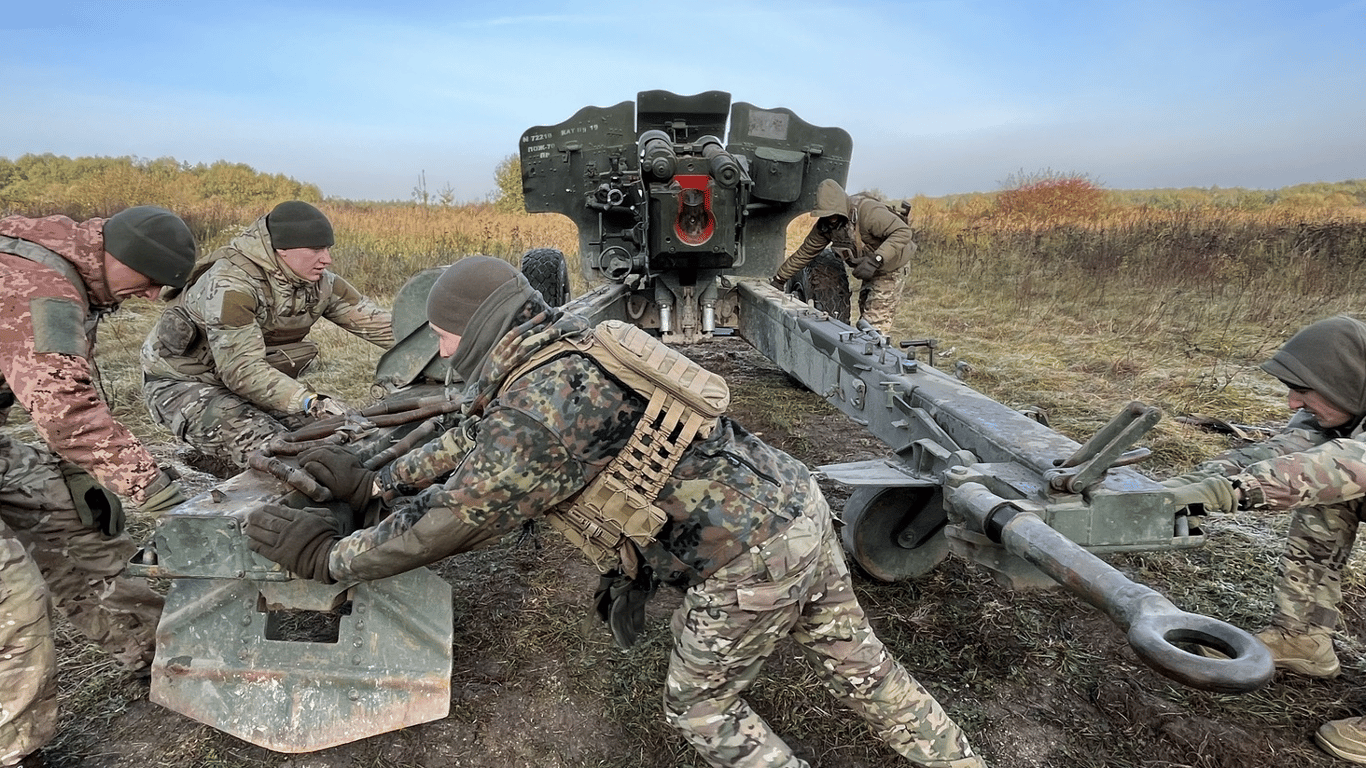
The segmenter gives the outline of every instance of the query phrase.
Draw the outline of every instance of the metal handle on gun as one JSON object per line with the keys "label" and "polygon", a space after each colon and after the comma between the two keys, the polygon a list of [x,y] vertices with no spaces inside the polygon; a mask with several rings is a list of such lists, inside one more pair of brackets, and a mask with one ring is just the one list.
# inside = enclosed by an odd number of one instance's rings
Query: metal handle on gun
{"label": "metal handle on gun", "polygon": [[1134,401],[1069,457],[1058,465],[1058,469],[1047,473],[1050,486],[1056,490],[1069,493],[1079,493],[1097,481],[1111,467],[1133,464],[1151,455],[1148,448],[1130,448],[1134,443],[1154,427],[1161,417],[1160,409]]}

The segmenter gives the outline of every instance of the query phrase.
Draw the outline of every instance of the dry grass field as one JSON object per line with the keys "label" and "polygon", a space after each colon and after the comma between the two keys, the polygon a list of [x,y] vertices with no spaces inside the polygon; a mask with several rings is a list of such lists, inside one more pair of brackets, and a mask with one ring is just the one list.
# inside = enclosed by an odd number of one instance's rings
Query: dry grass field
{"label": "dry grass field", "polygon": [[[937,338],[943,363],[967,362],[969,384],[1012,407],[1045,409],[1055,429],[1083,441],[1132,399],[1160,406],[1167,415],[1145,442],[1155,452],[1143,468],[1160,478],[1235,444],[1236,438],[1179,423],[1174,417],[1201,414],[1252,427],[1276,428],[1286,420],[1283,390],[1256,367],[1298,328],[1328,315],[1366,313],[1366,208],[1165,211],[1128,208],[1076,220],[997,220],[917,198],[915,223],[920,250],[891,336]],[[658,715],[673,595],[656,598],[645,642],[629,655],[614,651],[604,630],[584,618],[594,574],[550,533],[448,560],[437,569],[456,588],[456,661],[452,714],[445,720],[311,755],[281,756],[249,745],[147,703],[145,685],[128,678],[67,630],[62,637],[63,724],[47,755],[53,766],[189,766],[325,768],[348,766],[701,766]],[[1366,713],[1366,583],[1357,557],[1350,568],[1345,624],[1336,635],[1345,675],[1331,682],[1283,678],[1257,693],[1235,696],[1186,690],[1146,670],[1107,621],[1065,593],[1010,593],[972,565],[951,558],[924,580],[891,585],[859,582],[860,594],[880,634],[962,723],[992,765],[1033,767],[1334,766],[1312,743],[1312,731],[1325,719]],[[408,274],[479,251],[510,259],[536,246],[577,247],[571,225],[558,217],[498,214],[488,206],[434,207],[324,202],[337,228],[336,270],[387,302]],[[1271,581],[1287,519],[1241,514],[1209,520],[1210,544],[1196,551],[1111,557],[1117,568],[1167,594],[1179,606],[1256,629],[1269,611]],[[731,378],[737,419],[812,465],[877,456],[879,447],[743,344],[726,340],[686,351]],[[785,645],[757,683],[752,701],[815,767],[892,765],[893,761],[860,722],[841,709]],[[136,299],[102,325],[99,349],[102,385],[117,414],[150,443],[164,445],[169,437],[148,423],[138,395],[136,352],[159,308]],[[362,405],[374,397],[367,384],[377,351],[327,327],[315,386]],[[200,239],[209,247],[227,240],[227,225]],[[798,218],[789,233],[790,246],[800,239],[810,219]],[[826,487],[838,507],[842,489]]]}

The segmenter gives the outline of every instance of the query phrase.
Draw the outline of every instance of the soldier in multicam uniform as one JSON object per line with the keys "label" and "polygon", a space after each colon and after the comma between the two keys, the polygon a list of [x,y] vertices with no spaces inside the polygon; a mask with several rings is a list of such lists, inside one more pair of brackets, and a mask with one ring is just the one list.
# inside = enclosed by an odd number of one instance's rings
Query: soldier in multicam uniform
{"label": "soldier in multicam uniform", "polygon": [[866,195],[848,196],[836,181],[826,179],[818,185],[815,209],[810,214],[817,219],[800,247],[782,262],[771,282],[780,290],[828,246],[850,267],[853,275],[861,281],[858,301],[861,317],[884,333],[890,330],[901,295],[906,269],[917,248],[908,222],[885,203]]}
{"label": "soldier in multicam uniform", "polygon": [[[1164,482],[1182,503],[1201,503],[1207,511],[1294,510],[1278,572],[1271,625],[1256,635],[1272,652],[1276,667],[1307,676],[1329,678],[1340,674],[1340,664],[1332,645],[1332,633],[1339,622],[1343,572],[1366,509],[1366,330],[1366,324],[1344,315],[1314,323],[1294,335],[1262,368],[1288,386],[1288,404],[1296,413],[1282,433],[1262,443],[1224,453],[1199,465],[1193,472]],[[1366,764],[1366,718],[1350,718],[1324,723],[1315,736],[1326,751],[1355,763]]]}
{"label": "soldier in multicam uniform", "polygon": [[298,378],[317,355],[317,345],[305,338],[315,323],[322,317],[385,350],[394,345],[391,314],[329,269],[334,235],[330,221],[315,207],[301,200],[282,203],[200,264],[181,295],[175,297],[143,344],[144,399],[152,418],[201,452],[225,457],[240,468],[246,466],[248,454],[311,417],[340,414],[347,409],[335,399],[320,394]]}
{"label": "soldier in multicam uniform", "polygon": [[[666,716],[713,766],[806,766],[741,697],[781,637],[790,635],[816,663],[826,684],[869,722],[891,747],[918,765],[942,768],[986,765],[942,706],[886,651],[854,596],[850,576],[832,528],[830,509],[807,467],[723,417],[711,419],[712,431],[685,446],[672,472],[662,479],[654,502],[665,514],[654,537],[624,547],[617,571],[605,573],[598,607],[620,645],[630,645],[642,627],[644,603],[658,582],[687,589],[673,620],[674,644],[664,695]],[[376,472],[363,469],[356,457],[340,448],[318,448],[299,457],[302,466],[353,507],[364,507],[374,498],[399,500],[378,524],[341,537],[332,516],[267,505],[249,514],[246,528],[252,548],[302,576],[331,582],[382,578],[490,543],[546,512],[548,521],[587,492],[637,434],[647,402],[583,353],[544,354],[556,344],[602,337],[580,316],[551,308],[509,264],[489,257],[467,257],[446,270],[433,286],[426,308],[444,355],[468,385],[461,425]]]}
{"label": "soldier in multicam uniform", "polygon": [[97,320],[134,295],[154,300],[162,286],[183,286],[194,262],[196,245],[187,225],[167,209],[140,205],[108,218],[76,222],[64,216],[0,218],[0,425],[16,402],[24,407],[45,445],[30,445],[0,432],[0,681],[0,766],[42,765],[40,749],[52,736],[57,724],[56,660],[49,611],[54,606],[80,631],[126,667],[141,672],[150,666],[163,599],[143,582],[121,576],[137,547],[123,529],[122,496],[141,506],[143,513],[159,514],[185,499],[175,478],[162,469],[134,435],[114,418],[94,384],[93,355]]}

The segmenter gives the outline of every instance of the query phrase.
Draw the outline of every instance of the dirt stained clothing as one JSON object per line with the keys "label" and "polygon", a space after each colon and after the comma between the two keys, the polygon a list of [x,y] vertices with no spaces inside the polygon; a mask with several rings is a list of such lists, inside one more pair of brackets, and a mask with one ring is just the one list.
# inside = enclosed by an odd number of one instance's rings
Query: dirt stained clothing
{"label": "dirt stained clothing", "polygon": [[316,282],[297,276],[276,254],[263,216],[227,245],[213,252],[197,267],[183,293],[173,299],[142,345],[141,360],[145,381],[144,400],[152,417],[182,440],[207,453],[225,455],[243,467],[248,453],[287,429],[281,420],[302,414],[315,391],[298,378],[317,355],[317,345],[305,338],[322,317],[384,350],[394,346],[391,314],[330,269]]}
{"label": "dirt stained clothing", "polygon": [[823,216],[816,221],[797,250],[779,265],[775,277],[788,281],[809,264],[828,246],[859,276],[858,264],[869,259],[871,274],[860,278],[859,305],[861,315],[871,324],[883,330],[890,329],[900,299],[908,266],[916,250],[911,227],[882,201],[863,195],[846,196],[841,188],[833,183],[822,183],[817,192],[817,206],[812,215],[834,213],[844,216],[843,220],[833,220]]}
{"label": "dirt stained clothing", "polygon": [[[668,520],[640,555],[660,582],[688,589],[689,601],[675,619],[677,644],[665,698],[668,717],[713,766],[803,765],[739,696],[772,650],[771,644],[731,645],[725,638],[768,633],[790,634],[819,660],[833,690],[874,723],[894,748],[923,766],[983,766],[958,727],[898,663],[886,656],[855,600],[829,520],[829,511],[806,466],[723,416],[709,436],[693,441],[654,500]],[[582,318],[549,309],[516,326],[496,345],[472,386],[465,424],[392,464],[393,481],[400,486],[427,487],[403,502],[376,526],[346,536],[330,551],[329,570],[337,581],[382,578],[493,542],[579,494],[627,444],[645,410],[646,400],[611,377],[587,355],[569,352],[521,372],[517,362],[556,339],[590,332]],[[755,610],[725,612],[721,605],[747,599]],[[465,446],[470,435],[474,447],[450,456],[452,446]],[[440,486],[432,481],[449,472]]]}
{"label": "dirt stained clothing", "polygon": [[[95,388],[92,358],[99,317],[117,308],[104,271],[103,219],[77,223],[61,215],[36,219],[8,217],[0,223],[0,323],[0,425],[15,402],[25,408],[45,446],[28,445],[0,432],[0,649],[0,765],[13,765],[51,739],[57,722],[56,661],[49,613],[55,606],[81,632],[130,669],[145,668],[152,660],[155,628],[162,610],[162,598],[141,580],[121,576],[136,547],[126,533],[111,537],[82,521],[60,467],[63,460],[91,474],[101,485],[140,504],[150,487],[163,479],[161,469],[139,441],[115,419]],[[34,244],[71,263],[76,284],[66,272],[8,251],[32,252]]]}

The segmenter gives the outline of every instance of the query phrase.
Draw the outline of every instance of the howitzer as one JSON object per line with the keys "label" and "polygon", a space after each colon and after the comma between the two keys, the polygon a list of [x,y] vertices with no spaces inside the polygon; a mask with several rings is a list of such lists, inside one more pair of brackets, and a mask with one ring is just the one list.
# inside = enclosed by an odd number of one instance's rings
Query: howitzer
{"label": "howitzer", "polygon": [[[1204,543],[1197,511],[1178,506],[1162,486],[1129,466],[1147,453],[1134,445],[1160,418],[1159,411],[1132,404],[1083,446],[917,359],[915,349],[935,349],[933,340],[907,342],[910,356],[874,327],[848,324],[849,288],[842,262],[827,253],[779,291],[767,285],[785,251],[787,224],[814,208],[816,188],[824,178],[845,184],[853,143],[843,129],[812,126],[785,109],[761,109],[715,91],[689,96],[650,90],[610,108],[587,107],[561,124],[534,127],[522,134],[520,158],[527,211],[563,213],[578,226],[581,268],[592,289],[567,305],[593,320],[625,319],[676,343],[703,343],[718,335],[736,334],[889,447],[886,459],[820,467],[821,473],[854,489],[843,511],[842,541],[862,570],[880,580],[921,576],[952,552],[986,567],[1014,587],[1061,585],[1097,606],[1126,630],[1137,654],[1159,672],[1188,685],[1218,691],[1250,691],[1270,681],[1274,670],[1268,650],[1250,634],[1223,622],[1181,611],[1156,592],[1129,580],[1096,556],[1104,553],[1196,547]],[[541,248],[524,256],[523,271],[547,295],[564,295],[563,271],[547,263],[562,255]],[[1207,659],[1177,645],[1210,645],[1232,658]]]}
{"label": "howitzer", "polygon": [[[846,181],[853,141],[843,129],[813,126],[786,109],[763,109],[715,91],[688,96],[652,90],[610,108],[586,107],[562,123],[531,128],[521,136],[520,154],[527,211],[563,213],[578,226],[580,268],[591,289],[566,305],[595,322],[616,318],[647,329],[671,343],[692,344],[736,334],[888,446],[884,459],[818,467],[823,476],[853,488],[843,511],[842,539],[851,557],[869,576],[889,581],[927,574],[951,552],[982,565],[1014,587],[1062,585],[1109,615],[1125,631],[1136,653],[1157,671],[1187,685],[1226,693],[1253,690],[1270,680],[1274,670],[1268,649],[1246,632],[1223,622],[1181,611],[1158,593],[1128,579],[1097,556],[1105,553],[1197,547],[1204,543],[1197,511],[1178,506],[1166,489],[1129,466],[1144,454],[1136,445],[1160,414],[1133,404],[1083,446],[934,368],[931,339],[896,344],[874,327],[848,323],[850,290],[843,263],[827,253],[778,291],[767,283],[784,255],[787,225],[813,208],[821,180]],[[295,506],[340,505],[293,490],[289,446],[276,446],[277,457],[191,500],[157,524],[154,563],[134,566],[146,574],[173,578],[152,675],[152,700],[259,745],[286,752],[309,751],[444,716],[451,668],[449,586],[424,569],[375,583],[324,585],[294,578],[248,550],[239,522],[253,505],[279,500]],[[376,424],[384,410],[411,411],[421,395],[450,399],[441,384],[448,374],[425,318],[426,295],[441,269],[415,274],[394,299],[395,346],[382,356],[375,381],[392,393],[366,414],[374,429],[350,434],[376,465],[438,427]],[[555,304],[570,294],[564,253],[540,247],[523,255],[520,269]],[[342,616],[330,638],[300,642],[281,636],[288,611]],[[1178,646],[1207,645],[1231,657],[1217,661]],[[322,427],[297,439],[327,439],[335,432]]]}

